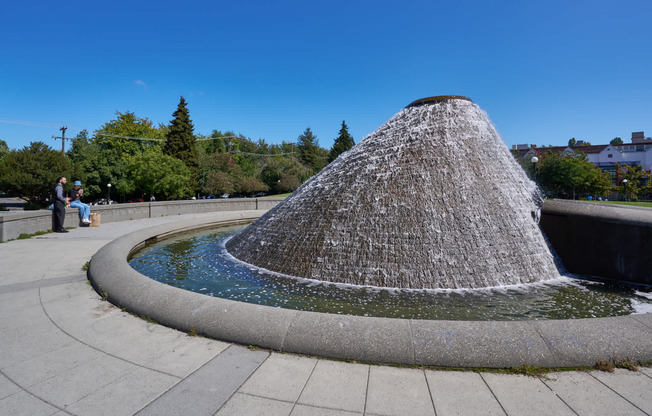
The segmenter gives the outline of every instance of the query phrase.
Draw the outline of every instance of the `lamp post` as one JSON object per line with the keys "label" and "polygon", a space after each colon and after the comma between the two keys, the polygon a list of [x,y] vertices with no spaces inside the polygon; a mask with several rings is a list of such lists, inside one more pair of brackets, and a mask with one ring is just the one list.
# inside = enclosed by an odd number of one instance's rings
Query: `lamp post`
{"label": "lamp post", "polygon": [[536,169],[536,165],[539,160],[538,157],[534,156],[531,159],[532,164],[533,162],[534,168],[534,181],[536,184],[536,176],[537,172]]}
{"label": "lamp post", "polygon": [[623,179],[622,182],[625,194],[626,200],[627,202],[628,200],[627,183],[628,181],[627,179]]}
{"label": "lamp post", "polygon": [[110,190],[112,185],[109,182],[107,185],[107,205],[110,204]]}

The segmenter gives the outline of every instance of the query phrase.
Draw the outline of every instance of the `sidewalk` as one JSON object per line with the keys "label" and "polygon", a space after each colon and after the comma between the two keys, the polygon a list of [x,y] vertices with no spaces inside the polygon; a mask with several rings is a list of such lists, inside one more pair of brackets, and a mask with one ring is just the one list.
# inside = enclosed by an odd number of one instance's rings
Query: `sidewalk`
{"label": "sidewalk", "polygon": [[87,282],[82,267],[100,247],[112,240],[136,229],[179,220],[191,216],[175,216],[104,224],[99,228],[76,228],[65,234],[52,234],[0,244],[0,415],[241,415],[470,415],[483,414],[534,415],[539,414],[562,415],[652,415],[652,368],[643,368],[638,371],[551,373],[543,379],[503,374],[423,370],[350,363],[264,351],[188,335],[131,315],[102,300]]}

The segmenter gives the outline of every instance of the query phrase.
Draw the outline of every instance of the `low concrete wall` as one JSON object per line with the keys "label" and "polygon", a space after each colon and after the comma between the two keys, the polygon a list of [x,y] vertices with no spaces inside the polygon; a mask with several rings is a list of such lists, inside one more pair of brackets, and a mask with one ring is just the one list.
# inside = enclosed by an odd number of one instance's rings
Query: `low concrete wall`
{"label": "low concrete wall", "polygon": [[[228,199],[164,201],[108,205],[91,207],[91,212],[101,213],[101,222],[105,223],[147,218],[195,213],[201,213],[231,211],[260,210],[269,210],[285,198],[235,198]],[[3,212],[0,216],[0,243],[16,238],[21,234],[30,234],[50,230],[52,226],[52,210],[39,210],[37,211],[21,211]],[[70,207],[66,212],[65,227],[79,227],[78,210]]]}
{"label": "low concrete wall", "polygon": [[570,273],[594,276],[646,284],[652,284],[652,256],[648,255],[647,250],[652,247],[652,209],[601,203],[584,202],[567,200],[551,200],[543,205],[540,226]]}

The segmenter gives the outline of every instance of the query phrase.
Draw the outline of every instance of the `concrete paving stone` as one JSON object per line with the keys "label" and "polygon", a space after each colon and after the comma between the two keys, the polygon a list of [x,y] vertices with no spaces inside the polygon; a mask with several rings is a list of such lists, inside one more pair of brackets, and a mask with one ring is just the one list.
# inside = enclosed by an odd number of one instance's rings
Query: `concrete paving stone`
{"label": "concrete paving stone", "polygon": [[229,347],[231,344],[226,343],[201,337],[196,337],[184,336],[177,341],[172,347],[173,348],[151,361],[144,363],[146,367],[179,377],[185,377],[192,373]]}
{"label": "concrete paving stone", "polygon": [[99,389],[132,372],[139,368],[135,365],[107,355],[76,367],[50,378],[30,387],[29,391],[33,394],[62,408],[67,407]]}
{"label": "concrete paving stone", "polygon": [[293,407],[293,403],[239,393],[237,393],[217,412],[216,416],[289,416]]}
{"label": "concrete paving stone", "polygon": [[72,338],[68,336],[52,325],[48,326],[42,325],[38,327],[28,328],[24,330],[15,330],[18,332],[8,332],[6,335],[9,340],[13,340],[16,342],[11,342],[3,343],[0,349],[0,370],[9,366],[26,361],[62,348],[75,342]]}
{"label": "concrete paving stone", "polygon": [[546,386],[541,379],[520,375],[482,373],[481,376],[484,380],[508,415],[548,415],[552,416],[571,415],[577,415],[557,395]]}
{"label": "concrete paving stone", "polygon": [[[7,318],[21,313],[32,308],[40,307],[40,302],[38,298],[38,290],[33,289],[23,291],[10,293],[0,293],[0,310],[2,313],[3,321]],[[0,290],[3,288],[0,285]]]}
{"label": "concrete paving stone", "polygon": [[624,369],[617,369],[612,373],[607,373],[599,371],[594,371],[589,374],[594,377],[614,391],[648,414],[652,414],[652,401],[650,397],[652,393],[652,379],[642,372],[634,372]]}
{"label": "concrete paving stone", "polygon": [[[590,415],[603,414],[612,416],[621,415],[644,415],[645,413],[633,405],[628,401],[601,383],[589,374],[582,372],[563,372],[550,375],[548,379],[543,381],[547,385],[579,415]],[[650,389],[648,390],[648,402],[649,398]]]}
{"label": "concrete paving stone", "polygon": [[251,376],[238,391],[242,393],[254,394],[258,396],[291,402],[295,402],[299,397],[315,367],[318,360],[295,355],[272,353]]}
{"label": "concrete paving stone", "polygon": [[[152,332],[142,328],[136,331],[121,331],[118,327],[113,334],[106,332],[100,339],[93,339],[88,341],[93,347],[120,358],[143,366],[169,352],[175,344],[188,334],[166,328],[167,332]],[[130,320],[135,320],[136,318],[129,316],[121,319],[124,321]],[[148,326],[160,326],[156,324],[148,324]],[[121,334],[117,338],[115,334]]]}
{"label": "concrete paving stone", "polygon": [[0,400],[0,415],[23,416],[46,415],[53,415],[61,411],[58,408],[26,392],[21,390],[21,391]]}
{"label": "concrete paving stone", "polygon": [[639,371],[647,376],[652,378],[652,367],[639,367]]}
{"label": "concrete paving stone", "polygon": [[413,416],[422,415],[434,415],[435,411],[427,384],[424,372],[420,370],[388,367],[370,366],[367,399],[365,413],[377,415],[409,415]]}
{"label": "concrete paving stone", "polygon": [[362,415],[362,413],[344,411],[324,408],[320,408],[306,405],[296,404],[290,415],[291,416],[351,416]]}
{"label": "concrete paving stone", "polygon": [[0,372],[0,400],[4,398],[14,394],[22,390],[21,388],[3,374]]}
{"label": "concrete paving stone", "polygon": [[313,406],[360,413],[364,412],[364,406],[366,397],[369,365],[356,364],[323,360],[319,360],[297,403]]}
{"label": "concrete paving stone", "polygon": [[[14,332],[18,333],[22,330],[28,332],[34,327],[40,323],[44,324],[51,325],[40,304],[30,304],[26,301],[25,309],[21,312],[23,313],[12,310],[6,310],[4,307],[0,306],[0,312],[3,318],[0,328],[3,334],[10,332]],[[7,340],[4,338],[0,340],[0,344]],[[35,295],[34,298],[38,299]]]}
{"label": "concrete paving stone", "polygon": [[242,384],[259,366],[268,357],[269,353],[261,350],[251,351],[244,347],[236,346],[230,346],[226,350],[188,377],[183,380],[139,412],[138,415],[152,415],[157,416],[186,414],[192,408],[192,415],[213,415],[236,391]]}
{"label": "concrete paving stone", "polygon": [[504,411],[482,378],[478,373],[466,372],[436,371],[425,371],[437,416],[458,415],[505,415]]}
{"label": "concrete paving stone", "polygon": [[44,287],[55,286],[70,283],[79,282],[87,280],[85,275],[78,274],[78,275],[63,276],[61,277],[44,280],[44,279],[27,282],[8,285],[0,286],[0,293],[16,293],[31,289],[39,289]]}
{"label": "concrete paving stone", "polygon": [[60,348],[50,352],[16,364],[3,369],[3,372],[15,382],[26,388],[61,373],[68,371],[85,363],[100,358],[103,354],[100,352],[80,343],[71,343]]}
{"label": "concrete paving stone", "polygon": [[134,371],[93,392],[65,409],[76,415],[89,415],[96,416],[105,415],[109,416],[132,415],[144,407],[163,392],[171,388],[181,380],[179,378],[143,368],[139,368]]}

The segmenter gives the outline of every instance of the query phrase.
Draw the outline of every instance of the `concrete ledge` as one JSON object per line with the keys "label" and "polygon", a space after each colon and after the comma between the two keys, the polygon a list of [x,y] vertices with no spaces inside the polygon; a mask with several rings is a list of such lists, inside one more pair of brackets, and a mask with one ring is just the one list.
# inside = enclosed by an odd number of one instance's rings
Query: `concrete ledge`
{"label": "concrete ledge", "polygon": [[459,367],[501,367],[520,366],[524,364],[549,367],[594,365],[596,361],[615,357],[643,361],[652,361],[652,314],[596,319],[504,322],[454,321],[436,321],[377,318],[298,311],[250,304],[215,298],[171,287],[147,278],[130,267],[126,261],[133,248],[148,240],[179,231],[230,222],[254,219],[261,215],[263,211],[242,211],[238,212],[220,212],[209,218],[186,220],[133,232],[110,243],[93,255],[88,273],[89,278],[98,292],[107,295],[109,301],[136,314],[149,317],[162,324],[186,332],[192,329],[206,336],[225,341],[295,353],[370,362]]}
{"label": "concrete ledge", "polygon": [[[91,212],[101,213],[101,222],[104,223],[176,215],[228,211],[257,210],[269,210],[285,198],[247,198],[168,201],[118,204],[91,207]],[[16,238],[21,234],[31,234],[50,230],[52,225],[52,210],[38,210],[36,211],[17,211],[0,213],[0,243]],[[64,226],[76,228],[79,224],[78,210],[74,208],[67,208]]]}
{"label": "concrete ledge", "polygon": [[652,285],[652,256],[644,254],[652,245],[652,209],[603,203],[565,200],[551,200],[543,205],[540,225],[568,271],[579,274]]}

